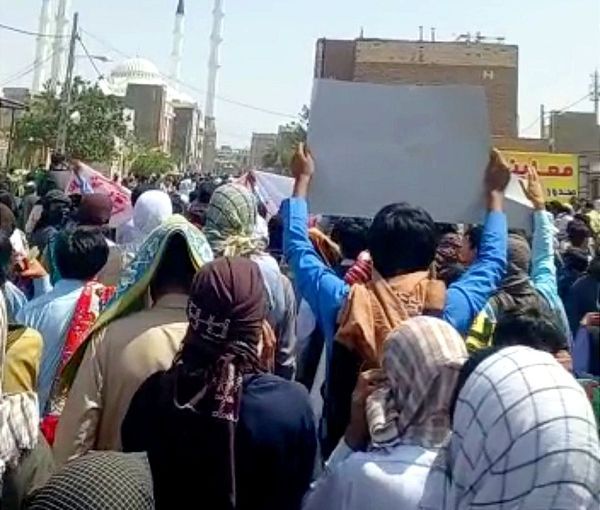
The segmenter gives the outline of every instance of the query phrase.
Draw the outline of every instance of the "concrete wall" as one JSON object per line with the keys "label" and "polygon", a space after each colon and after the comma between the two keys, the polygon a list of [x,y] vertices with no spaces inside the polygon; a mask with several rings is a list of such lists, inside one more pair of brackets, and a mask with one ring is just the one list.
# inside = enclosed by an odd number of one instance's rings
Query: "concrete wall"
{"label": "concrete wall", "polygon": [[562,112],[560,113],[552,112],[550,119],[550,137],[552,141],[554,152],[578,153],[595,152],[600,151],[600,129],[597,124],[595,113],[581,112]]}
{"label": "concrete wall", "polygon": [[166,122],[165,115],[166,91],[163,86],[157,85],[128,84],[125,99],[125,103],[126,107],[134,110],[134,133],[137,138],[142,141],[153,147],[163,147],[164,143],[164,123]]}

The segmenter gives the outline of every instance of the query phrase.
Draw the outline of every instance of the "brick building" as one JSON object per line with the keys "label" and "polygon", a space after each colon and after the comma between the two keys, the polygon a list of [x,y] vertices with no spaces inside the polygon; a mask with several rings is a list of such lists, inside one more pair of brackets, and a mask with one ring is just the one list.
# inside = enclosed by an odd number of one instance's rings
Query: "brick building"
{"label": "brick building", "polygon": [[390,84],[419,84],[423,85],[456,84],[480,85],[484,87],[488,102],[492,135],[518,137],[518,46],[477,42],[438,42],[371,39],[341,40],[321,39],[317,41],[315,64],[315,77],[351,81]]}

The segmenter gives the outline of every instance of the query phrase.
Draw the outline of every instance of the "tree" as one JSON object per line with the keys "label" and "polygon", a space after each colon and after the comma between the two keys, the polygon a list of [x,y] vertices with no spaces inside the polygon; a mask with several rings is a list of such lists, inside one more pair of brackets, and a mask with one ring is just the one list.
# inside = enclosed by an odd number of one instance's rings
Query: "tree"
{"label": "tree", "polygon": [[167,173],[173,170],[174,162],[173,158],[168,154],[158,149],[142,148],[134,158],[129,171],[136,176],[150,176],[154,174],[162,174]]}
{"label": "tree", "polygon": [[299,119],[280,127],[276,145],[271,150],[267,152],[263,158],[263,166],[277,169],[281,173],[286,175],[289,171],[289,166],[295,150],[298,143],[306,141],[309,116],[309,111],[308,106],[304,105],[299,115]]}
{"label": "tree", "polygon": [[[66,152],[88,161],[111,163],[117,155],[116,141],[124,137],[127,131],[123,102],[120,98],[104,94],[98,86],[84,80],[80,77],[75,77],[72,87],[72,99],[69,114]],[[18,121],[16,127],[16,143],[23,152],[27,146],[55,147],[60,112],[60,99],[47,88],[32,99],[29,109]]]}

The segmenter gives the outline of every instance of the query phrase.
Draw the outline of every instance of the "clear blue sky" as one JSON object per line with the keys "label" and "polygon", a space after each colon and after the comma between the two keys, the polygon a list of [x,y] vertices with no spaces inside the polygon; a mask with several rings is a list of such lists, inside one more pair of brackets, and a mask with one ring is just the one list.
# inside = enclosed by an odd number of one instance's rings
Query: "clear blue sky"
{"label": "clear blue sky", "polygon": [[[506,36],[507,42],[520,45],[520,111],[521,129],[528,126],[537,119],[540,102],[558,110],[584,96],[590,89],[590,75],[600,64],[600,0],[384,0],[224,0],[225,18],[218,91],[222,96],[276,111],[295,114],[310,98],[315,40],[320,37],[355,38],[363,25],[366,37],[416,38],[419,25],[437,28],[438,39],[452,39],[459,33],[480,31],[486,35]],[[72,0],[73,8],[79,10],[82,28],[106,40],[126,54],[146,57],[155,62],[163,72],[167,73],[172,37],[173,18],[177,0]],[[200,89],[205,90],[208,43],[211,18],[212,0],[186,0],[186,33],[182,79]],[[218,101],[216,110],[220,142],[239,146],[249,145],[251,131],[272,131],[289,119],[254,111]],[[33,62],[35,38],[0,30],[0,86],[9,77]],[[40,0],[0,0],[0,23],[36,31],[40,4]],[[92,53],[108,55],[116,61],[123,58],[85,35],[86,44]],[[79,60],[78,72],[90,78],[95,74],[85,60]],[[9,85],[31,86],[31,75]],[[540,127],[535,123],[525,134],[536,136]],[[587,100],[577,106],[582,110],[591,110],[592,104]],[[204,93],[187,90],[203,104]],[[100,64],[107,75],[114,64]]]}

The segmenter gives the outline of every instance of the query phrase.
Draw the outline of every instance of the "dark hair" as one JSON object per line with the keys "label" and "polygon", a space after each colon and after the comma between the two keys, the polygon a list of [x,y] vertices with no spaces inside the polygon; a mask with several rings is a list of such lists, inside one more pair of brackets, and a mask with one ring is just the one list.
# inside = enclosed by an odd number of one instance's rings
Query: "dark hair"
{"label": "dark hair", "polygon": [[437,244],[437,234],[435,224],[432,218],[423,208],[413,207],[406,203],[398,203],[386,206],[377,213],[368,231],[368,245],[373,261],[375,269],[386,279],[402,273],[408,273],[427,269],[432,263],[435,256]]}
{"label": "dark hair", "polygon": [[269,240],[269,244],[268,251],[272,254],[279,256],[282,254],[283,248],[283,220],[280,214],[277,214],[270,219],[268,223]]}
{"label": "dark hair", "polygon": [[103,268],[107,261],[109,253],[109,248],[101,230],[95,227],[78,227],[71,230],[66,230],[58,234],[54,250],[54,254],[58,270],[63,279],[90,280]]}
{"label": "dark hair", "polygon": [[483,225],[474,225],[467,231],[465,235],[468,240],[470,248],[475,251],[479,251],[483,234]]}
{"label": "dark hair", "polygon": [[131,194],[131,200],[132,206],[136,206],[135,205],[140,196],[147,191],[155,190],[157,187],[151,184],[142,183],[144,184],[140,184],[135,187]]}
{"label": "dark hair", "polygon": [[154,297],[157,293],[174,286],[185,289],[189,292],[196,270],[190,257],[186,239],[179,233],[175,233],[168,242],[160,263],[151,282],[151,289]]}
{"label": "dark hair", "polygon": [[168,196],[170,196],[172,207],[173,214],[177,214],[184,215],[187,209],[187,207],[185,203],[181,197],[178,193],[172,193]]}
{"label": "dark hair", "polygon": [[196,200],[204,204],[208,204],[215,190],[217,189],[218,185],[211,181],[203,181],[198,184],[197,189],[197,196]]}
{"label": "dark hair", "polygon": [[368,245],[368,234],[371,221],[363,218],[341,218],[334,223],[331,233],[332,240],[340,245],[341,250],[344,257],[353,260],[357,259],[360,253],[366,250]]}
{"label": "dark hair", "polygon": [[585,272],[588,268],[589,264],[588,255],[588,251],[584,249],[575,247],[569,247],[563,256],[564,267],[572,269],[580,273]]}
{"label": "dark hair", "polygon": [[13,194],[8,191],[2,190],[0,192],[0,203],[6,205],[16,216],[18,207],[17,206],[17,201]]}
{"label": "dark hair", "polygon": [[567,230],[567,234],[568,238],[572,245],[576,247],[580,247],[585,244],[590,237],[592,237],[592,232],[590,228],[587,223],[579,219],[575,219],[568,223]]}
{"label": "dark hair", "polygon": [[551,312],[530,306],[523,308],[514,308],[504,311],[499,318],[494,332],[493,341],[494,345],[501,347],[515,345],[522,345],[551,353],[555,353],[560,350],[569,348],[567,336],[558,325],[555,316]]}
{"label": "dark hair", "polygon": [[13,247],[8,234],[4,231],[0,229],[0,286],[4,285],[8,279],[11,271],[10,263],[12,258],[13,251]]}
{"label": "dark hair", "polygon": [[436,223],[436,227],[438,234],[440,237],[446,234],[458,234],[459,230],[458,225],[450,223]]}

